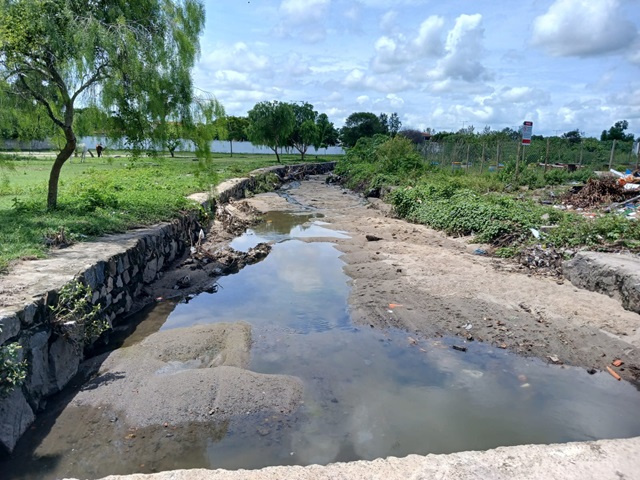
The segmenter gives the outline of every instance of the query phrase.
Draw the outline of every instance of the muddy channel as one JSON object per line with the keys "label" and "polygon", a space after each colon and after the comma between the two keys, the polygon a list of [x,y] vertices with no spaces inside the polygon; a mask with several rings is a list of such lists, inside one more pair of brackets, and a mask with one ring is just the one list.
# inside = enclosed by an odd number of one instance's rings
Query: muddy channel
{"label": "muddy channel", "polygon": [[[635,383],[638,315],[623,310],[614,300],[575,288],[556,278],[532,276],[509,263],[473,255],[474,245],[389,217],[384,204],[369,202],[317,176],[279,192],[259,195],[234,206],[229,212],[260,212],[262,221],[235,235],[208,232],[209,251],[253,252],[246,264],[202,269],[189,259],[158,283],[151,293],[156,301],[138,313],[119,349],[91,358],[84,371],[93,372],[57,397],[19,444],[11,459],[0,464],[0,477],[16,479],[97,478],[108,475],[190,468],[252,469],[271,465],[307,465],[383,457],[489,449],[498,446],[640,436],[640,395]],[[604,369],[616,357],[625,362],[621,372],[631,382],[614,380]]]}

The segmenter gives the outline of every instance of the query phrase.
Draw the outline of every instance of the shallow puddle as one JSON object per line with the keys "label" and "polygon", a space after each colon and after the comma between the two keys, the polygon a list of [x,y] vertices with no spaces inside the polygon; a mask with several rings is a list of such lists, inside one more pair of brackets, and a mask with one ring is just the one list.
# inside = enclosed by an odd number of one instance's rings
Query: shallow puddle
{"label": "shallow puddle", "polygon": [[[454,338],[422,339],[398,330],[381,331],[352,323],[348,312],[349,279],[342,271],[343,263],[332,243],[315,240],[346,235],[326,228],[317,215],[274,212],[266,216],[265,222],[234,241],[232,246],[243,251],[262,241],[275,242],[271,253],[265,260],[219,280],[217,293],[203,293],[185,303],[163,302],[142,314],[147,317],[127,343],[134,343],[158,328],[162,330],[214,322],[248,321],[252,326],[251,371],[298,376],[305,384],[304,404],[292,418],[259,417],[217,425],[137,431],[134,438],[114,420],[104,419],[99,412],[67,411],[56,418],[40,418],[38,430],[29,433],[21,443],[13,461],[0,465],[0,471],[11,478],[98,477],[114,473],[148,472],[182,468],[257,468],[269,465],[326,463],[412,454],[443,453],[529,443],[548,443],[635,436],[640,434],[640,394],[633,386],[602,373],[591,375],[582,369],[548,365],[538,360],[523,358],[478,342],[466,343],[466,353],[451,348],[462,341]],[[77,418],[96,418],[78,426]],[[386,305],[394,299],[380,298],[380,303]]]}

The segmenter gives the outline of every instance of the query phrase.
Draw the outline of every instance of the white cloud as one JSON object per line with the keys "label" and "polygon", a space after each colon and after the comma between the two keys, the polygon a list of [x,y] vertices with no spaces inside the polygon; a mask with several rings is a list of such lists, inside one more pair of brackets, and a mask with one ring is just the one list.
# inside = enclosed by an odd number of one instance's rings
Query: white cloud
{"label": "white cloud", "polygon": [[482,15],[478,14],[470,15],[463,14],[458,17],[454,27],[448,33],[445,48],[446,53],[445,57],[438,61],[435,69],[430,73],[432,77],[439,80],[448,79],[459,79],[469,82],[474,82],[486,77],[486,69],[479,61],[483,51],[483,43],[484,29],[482,25]]}
{"label": "white cloud", "polygon": [[356,102],[360,105],[363,105],[369,102],[370,100],[370,98],[366,95],[361,95],[356,98]]}
{"label": "white cloud", "polygon": [[377,40],[374,45],[376,53],[371,62],[371,69],[377,73],[384,73],[397,70],[401,66],[413,62],[425,57],[439,55],[442,51],[442,45],[441,36],[444,19],[436,16],[429,16],[421,25],[414,38],[410,40],[402,33],[391,35],[384,35]]}
{"label": "white cloud", "polygon": [[232,45],[224,44],[219,44],[214,47],[211,52],[203,56],[200,62],[200,66],[206,69],[224,70],[228,69],[243,72],[251,72],[268,69],[270,64],[268,56],[256,52],[259,47],[252,47],[243,42],[238,42]]}
{"label": "white cloud", "polygon": [[441,36],[444,24],[444,18],[439,16],[431,16],[421,23],[418,35],[413,42],[413,46],[423,55],[440,55],[442,52],[442,43]]}
{"label": "white cloud", "polygon": [[281,37],[294,36],[299,38],[308,43],[316,43],[325,39],[327,34],[324,23],[331,4],[331,0],[283,0],[279,9],[281,20],[273,33]]}
{"label": "white cloud", "polygon": [[403,98],[402,98],[396,94],[388,94],[386,97],[389,102],[389,105],[394,108],[399,108],[403,106],[405,102]]}
{"label": "white cloud", "polygon": [[622,14],[619,0],[556,0],[549,8],[547,12],[534,20],[532,44],[545,50],[554,56],[586,56],[606,54],[627,48],[638,35],[637,27]]}
{"label": "white cloud", "polygon": [[364,72],[358,69],[353,69],[347,76],[344,81],[344,86],[351,88],[360,88],[364,86],[365,76]]}
{"label": "white cloud", "polygon": [[389,11],[382,16],[380,20],[380,29],[384,32],[388,34],[394,33],[397,27],[396,23],[398,16],[398,12],[391,10],[393,11]]}

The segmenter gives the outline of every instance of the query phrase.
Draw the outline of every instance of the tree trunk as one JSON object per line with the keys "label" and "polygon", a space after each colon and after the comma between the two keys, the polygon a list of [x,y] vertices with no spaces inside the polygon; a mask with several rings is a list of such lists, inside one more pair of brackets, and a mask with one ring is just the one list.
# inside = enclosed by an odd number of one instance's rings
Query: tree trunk
{"label": "tree trunk", "polygon": [[60,173],[63,165],[71,156],[75,150],[77,143],[75,135],[71,126],[64,129],[66,144],[56,157],[50,173],[48,188],[47,205],[48,210],[53,210],[57,208],[58,186]]}
{"label": "tree trunk", "polygon": [[277,163],[281,164],[280,158],[278,152],[277,146],[273,147],[271,147],[272,149],[275,153],[277,159]]}

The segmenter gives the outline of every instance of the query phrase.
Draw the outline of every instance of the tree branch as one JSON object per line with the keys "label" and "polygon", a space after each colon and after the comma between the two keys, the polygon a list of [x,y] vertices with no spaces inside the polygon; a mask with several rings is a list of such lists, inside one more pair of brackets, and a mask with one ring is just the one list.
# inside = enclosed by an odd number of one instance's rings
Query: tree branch
{"label": "tree branch", "polygon": [[81,85],[77,91],[75,92],[71,98],[71,102],[75,102],[75,100],[82,92],[88,88],[93,84],[101,81],[109,77],[109,74],[104,74],[101,72],[109,66],[105,63],[97,67],[96,73],[89,78],[85,83]]}
{"label": "tree branch", "polygon": [[40,94],[31,88],[26,81],[23,74],[19,74],[19,78],[24,88],[38,101],[45,106],[46,109],[49,116],[56,125],[63,129],[66,128],[64,122],[57,118],[52,109],[48,101]]}

